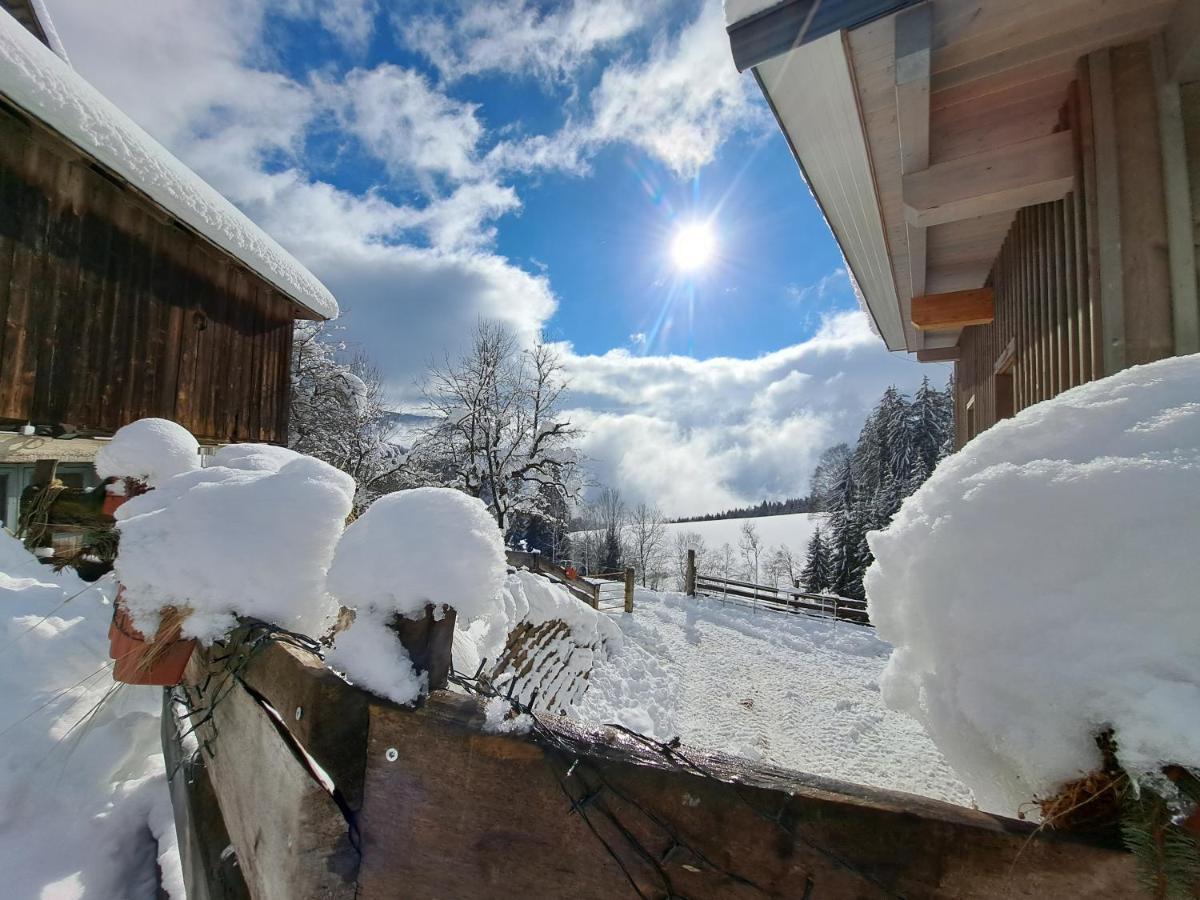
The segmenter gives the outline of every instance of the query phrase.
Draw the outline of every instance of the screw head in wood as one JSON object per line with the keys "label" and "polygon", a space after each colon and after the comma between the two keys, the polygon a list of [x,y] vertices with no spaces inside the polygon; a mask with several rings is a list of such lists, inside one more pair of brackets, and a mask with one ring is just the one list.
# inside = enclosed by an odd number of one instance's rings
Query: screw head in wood
{"label": "screw head in wood", "polygon": [[294,717],[296,721],[301,720],[303,715],[303,710],[301,706],[297,706],[295,710]]}
{"label": "screw head in wood", "polygon": [[389,762],[393,762],[397,761],[399,755],[396,748],[389,747],[385,752],[385,759]]}

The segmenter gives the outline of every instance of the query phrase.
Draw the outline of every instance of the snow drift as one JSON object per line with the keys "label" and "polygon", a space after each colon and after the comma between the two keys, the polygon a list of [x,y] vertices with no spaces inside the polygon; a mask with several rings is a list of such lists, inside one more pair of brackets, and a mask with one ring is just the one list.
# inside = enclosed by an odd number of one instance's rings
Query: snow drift
{"label": "snow drift", "polygon": [[871,616],[881,636],[896,646],[881,682],[887,703],[919,719],[983,807],[1010,814],[1035,796],[1049,797],[1065,782],[1100,766],[1095,734],[1113,728],[1120,762],[1132,776],[1157,771],[1165,762],[1200,767],[1200,596],[1200,355],[1148,364],[1072,390],[994,426],[940,465],[928,482],[907,500],[889,528],[868,538],[876,560],[865,578]]}
{"label": "snow drift", "polygon": [[58,574],[41,565],[13,538],[0,529],[0,684],[0,857],[5,898],[114,897],[154,899],[157,895],[156,865],[161,868],[163,883],[173,898],[184,898],[174,822],[159,740],[160,691],[156,688],[112,685],[106,633],[111,614],[112,579],[88,585],[69,572]]}

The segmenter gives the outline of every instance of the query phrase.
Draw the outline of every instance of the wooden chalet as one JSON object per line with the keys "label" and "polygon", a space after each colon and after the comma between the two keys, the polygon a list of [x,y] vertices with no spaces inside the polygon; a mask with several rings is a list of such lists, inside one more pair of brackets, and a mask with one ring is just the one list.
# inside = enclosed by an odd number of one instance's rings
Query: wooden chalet
{"label": "wooden chalet", "polygon": [[1076,385],[1160,358],[1200,351],[1197,260],[1200,214],[1200,1],[1190,0],[788,0],[729,0],[728,33],[738,69],[752,69],[848,262],[868,312],[888,349],[914,353],[922,361],[955,362],[958,446],[999,420]]}
{"label": "wooden chalet", "polygon": [[11,507],[30,477],[30,456],[75,458],[89,436],[109,434],[130,421],[153,415],[178,421],[204,442],[286,441],[293,320],[334,317],[338,305],[323,285],[281,247],[100,94],[50,48],[59,44],[40,4],[3,0],[0,15],[0,431],[12,439],[0,443],[0,517],[11,518]]}

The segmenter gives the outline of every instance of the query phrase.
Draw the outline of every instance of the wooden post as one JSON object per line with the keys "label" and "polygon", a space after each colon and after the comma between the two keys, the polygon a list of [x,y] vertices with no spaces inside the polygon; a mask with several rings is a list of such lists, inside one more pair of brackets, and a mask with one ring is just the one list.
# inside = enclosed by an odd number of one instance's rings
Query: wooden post
{"label": "wooden post", "polygon": [[398,637],[408,654],[416,674],[427,673],[430,691],[446,688],[452,661],[452,646],[457,612],[452,608],[444,605],[437,611],[433,604],[427,604],[422,618],[411,618],[395,615],[388,624]]}
{"label": "wooden post", "polygon": [[688,596],[695,597],[696,593],[696,553],[695,549],[688,549],[685,577],[685,592]]}
{"label": "wooden post", "polygon": [[591,606],[595,609],[599,610],[600,589],[600,585],[598,581],[597,583],[591,584],[591,591],[592,595]]}
{"label": "wooden post", "polygon": [[633,612],[635,582],[635,571],[633,567],[628,567],[625,569],[624,590],[624,610],[627,614]]}

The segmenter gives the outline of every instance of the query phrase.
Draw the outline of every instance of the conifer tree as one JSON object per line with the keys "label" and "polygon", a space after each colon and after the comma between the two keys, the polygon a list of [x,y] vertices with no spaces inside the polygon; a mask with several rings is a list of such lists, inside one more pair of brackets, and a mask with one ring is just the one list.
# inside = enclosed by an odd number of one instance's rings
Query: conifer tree
{"label": "conifer tree", "polygon": [[828,590],[830,586],[830,562],[828,549],[820,527],[814,530],[807,547],[805,563],[801,573],[800,578],[805,590],[814,593],[818,593]]}

